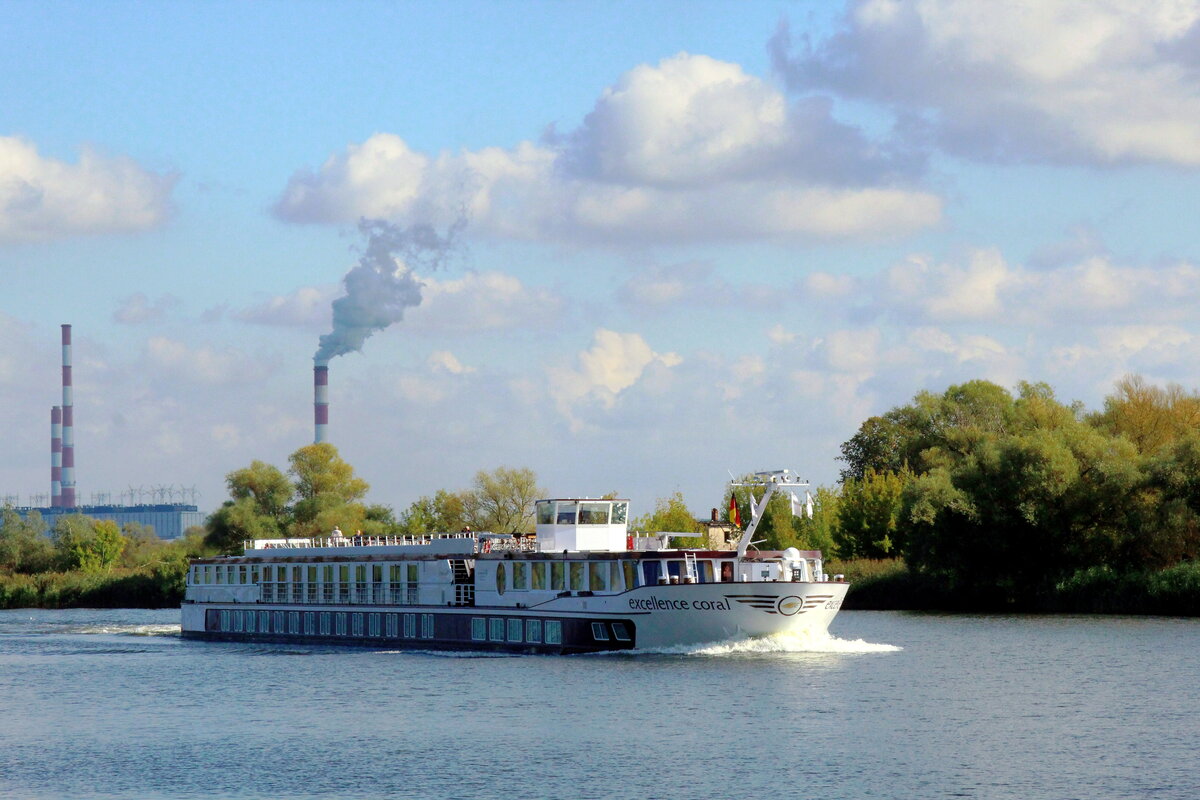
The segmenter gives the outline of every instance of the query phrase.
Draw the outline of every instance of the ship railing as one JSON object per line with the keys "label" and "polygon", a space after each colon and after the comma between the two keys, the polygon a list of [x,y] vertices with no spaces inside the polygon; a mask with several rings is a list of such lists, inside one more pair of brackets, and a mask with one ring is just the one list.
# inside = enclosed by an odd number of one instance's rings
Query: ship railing
{"label": "ship railing", "polygon": [[511,535],[485,534],[480,536],[476,546],[476,553],[498,552],[537,552],[537,540],[535,535]]}
{"label": "ship railing", "polygon": [[370,536],[364,535],[297,538],[264,539],[246,540],[242,543],[245,550],[323,548],[428,545],[445,540],[472,539],[477,535],[469,531],[459,533],[389,536]]}

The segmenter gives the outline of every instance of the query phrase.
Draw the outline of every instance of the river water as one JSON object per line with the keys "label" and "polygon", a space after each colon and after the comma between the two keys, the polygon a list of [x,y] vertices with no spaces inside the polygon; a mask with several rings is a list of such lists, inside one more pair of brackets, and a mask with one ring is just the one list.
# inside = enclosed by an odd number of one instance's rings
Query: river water
{"label": "river water", "polygon": [[178,611],[0,611],[0,798],[244,798],[315,797],[491,798],[1194,798],[1200,795],[1200,621],[1165,618],[959,616],[843,611],[828,636],[654,653],[581,656],[474,656],[182,641],[178,634]]}

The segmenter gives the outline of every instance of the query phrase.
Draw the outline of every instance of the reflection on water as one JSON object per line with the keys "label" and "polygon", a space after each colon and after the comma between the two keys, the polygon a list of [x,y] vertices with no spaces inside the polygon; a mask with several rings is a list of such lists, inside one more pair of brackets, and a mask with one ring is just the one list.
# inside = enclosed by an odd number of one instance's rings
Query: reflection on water
{"label": "reflection on water", "polygon": [[745,796],[867,798],[1191,798],[1200,782],[1193,741],[1200,728],[1200,693],[1194,663],[1200,648],[1200,621],[1162,618],[998,617],[842,612],[829,636],[791,636],[683,649],[577,657],[502,656],[195,642],[178,637],[178,611],[0,611],[0,795],[7,798],[366,797],[728,798]]}

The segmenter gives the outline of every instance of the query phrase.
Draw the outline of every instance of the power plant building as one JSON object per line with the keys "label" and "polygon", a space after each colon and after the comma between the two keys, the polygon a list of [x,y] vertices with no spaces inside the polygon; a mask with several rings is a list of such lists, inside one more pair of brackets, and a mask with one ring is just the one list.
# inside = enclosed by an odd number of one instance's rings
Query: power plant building
{"label": "power plant building", "polygon": [[91,505],[72,508],[56,507],[37,508],[29,507],[17,507],[13,509],[24,519],[33,511],[40,513],[49,528],[53,528],[59,517],[74,514],[79,514],[99,520],[109,520],[122,527],[129,522],[152,527],[158,537],[165,540],[180,538],[189,527],[203,526],[207,515],[199,510],[197,506],[184,504],[156,504],[129,506],[107,505]]}

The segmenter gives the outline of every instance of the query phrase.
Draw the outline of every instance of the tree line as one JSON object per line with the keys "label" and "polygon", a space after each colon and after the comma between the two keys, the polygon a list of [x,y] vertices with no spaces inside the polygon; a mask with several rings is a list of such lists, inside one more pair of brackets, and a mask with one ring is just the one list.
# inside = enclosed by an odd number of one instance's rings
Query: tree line
{"label": "tree line", "polygon": [[1196,561],[1200,544],[1200,396],[1173,385],[1158,387],[1132,375],[1119,381],[1098,412],[1059,401],[1047,383],[1020,383],[1015,393],[981,379],[950,387],[940,394],[920,392],[909,403],[867,420],[842,447],[841,486],[829,499],[836,503],[835,554],[842,558],[902,558],[910,571],[948,592],[985,603],[1022,603],[1024,598],[1048,595],[1084,574],[1155,572]]}

